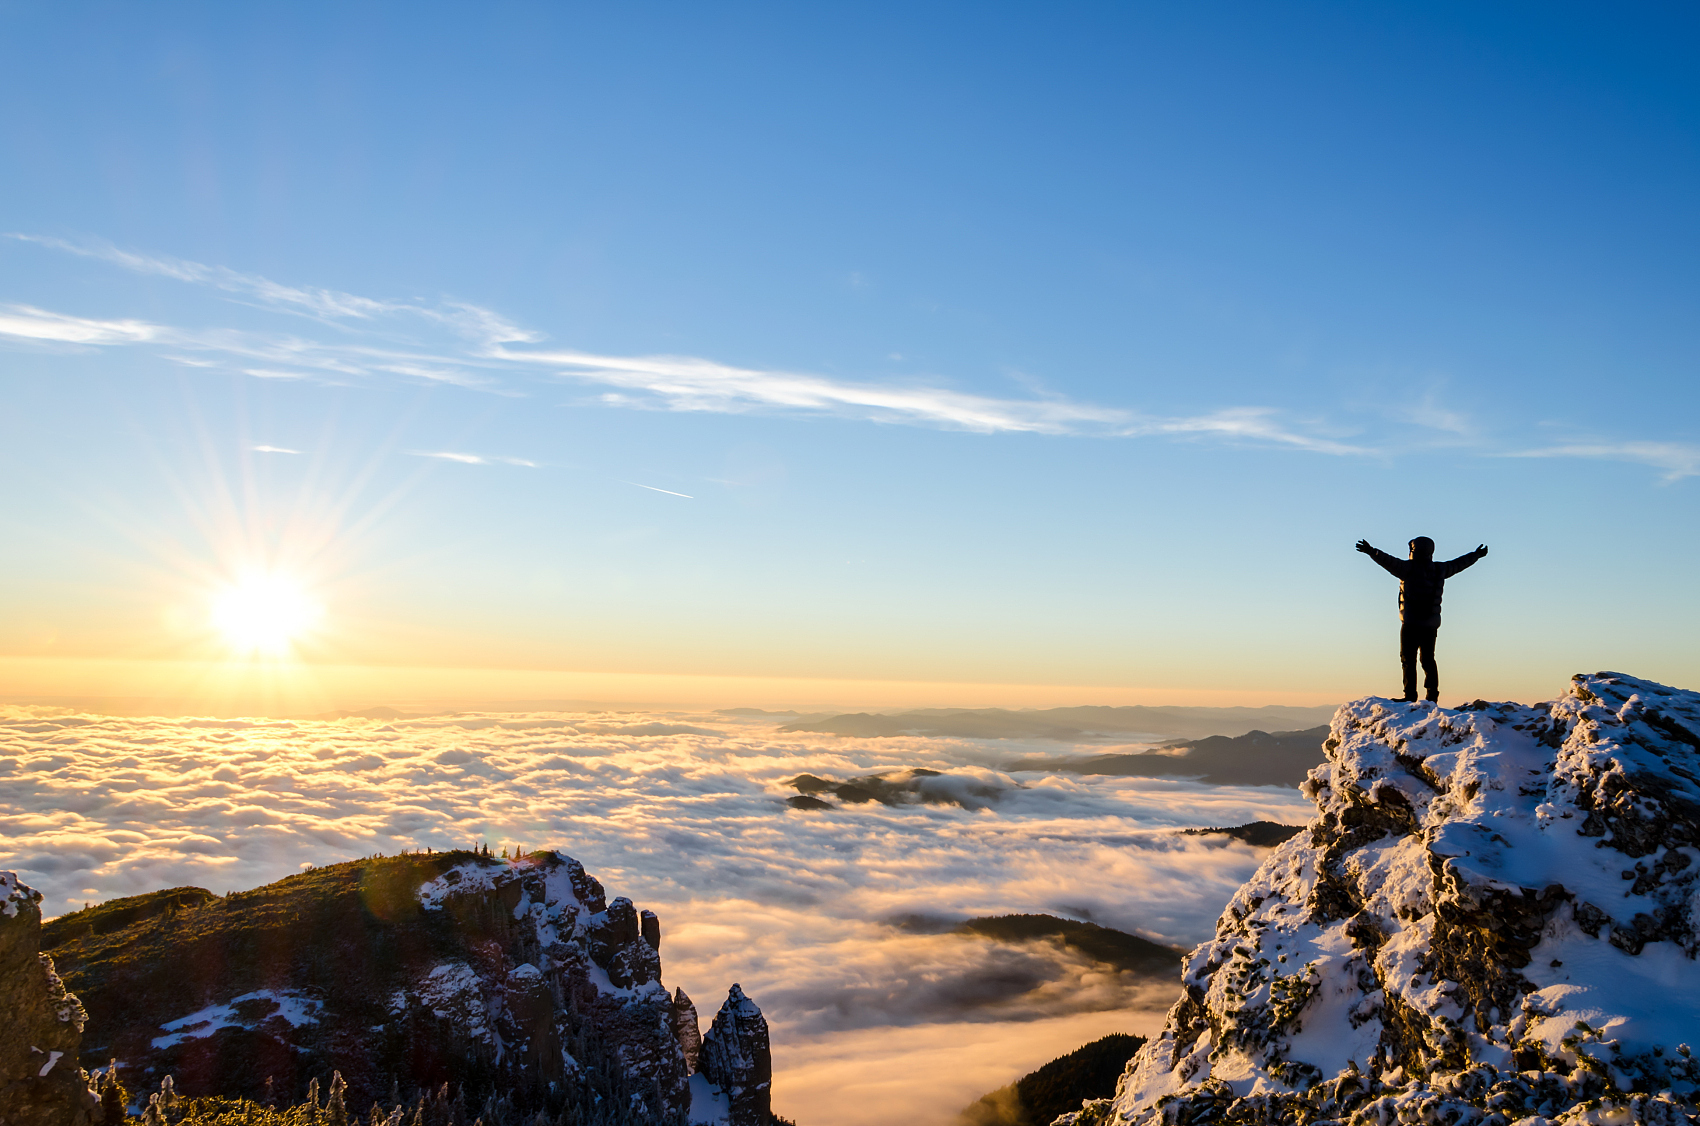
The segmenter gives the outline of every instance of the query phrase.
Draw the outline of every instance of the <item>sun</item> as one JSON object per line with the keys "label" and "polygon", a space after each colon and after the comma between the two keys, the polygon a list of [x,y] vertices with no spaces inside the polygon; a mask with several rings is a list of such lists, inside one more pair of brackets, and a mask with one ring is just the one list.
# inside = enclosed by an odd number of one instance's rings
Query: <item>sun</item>
{"label": "sun", "polygon": [[248,654],[281,655],[288,652],[292,645],[315,626],[323,611],[298,581],[283,575],[265,574],[249,576],[227,586],[215,595],[212,605],[212,621],[234,651]]}

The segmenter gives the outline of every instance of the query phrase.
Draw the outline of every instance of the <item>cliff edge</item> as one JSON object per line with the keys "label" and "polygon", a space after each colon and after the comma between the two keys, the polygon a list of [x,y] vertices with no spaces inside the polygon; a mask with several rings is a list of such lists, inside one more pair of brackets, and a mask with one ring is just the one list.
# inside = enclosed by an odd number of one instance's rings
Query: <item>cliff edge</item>
{"label": "cliff edge", "polygon": [[1577,676],[1561,699],[1539,706],[1478,702],[1456,710],[1368,697],[1340,708],[1304,789],[1319,811],[1307,830],[1274,851],[1219,918],[1216,936],[1193,951],[1183,968],[1184,995],[1169,1013],[1164,1031],[1133,1058],[1114,1096],[1057,1119],[1058,1124],[1477,1123],[1687,1123],[1699,1121],[1700,1064],[1690,1049],[1700,1027],[1700,695],[1615,673]]}

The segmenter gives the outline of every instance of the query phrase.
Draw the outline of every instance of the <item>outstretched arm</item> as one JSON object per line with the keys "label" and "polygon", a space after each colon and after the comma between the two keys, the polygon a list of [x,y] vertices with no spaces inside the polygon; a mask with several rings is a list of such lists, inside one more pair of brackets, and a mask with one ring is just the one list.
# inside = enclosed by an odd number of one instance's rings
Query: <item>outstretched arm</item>
{"label": "outstretched arm", "polygon": [[1449,577],[1467,568],[1488,554],[1488,549],[1485,544],[1473,551],[1443,564],[1443,572],[1445,577]]}
{"label": "outstretched arm", "polygon": [[1356,550],[1368,555],[1379,565],[1393,575],[1403,580],[1405,576],[1405,560],[1400,560],[1374,547],[1365,540],[1360,539],[1356,545]]}

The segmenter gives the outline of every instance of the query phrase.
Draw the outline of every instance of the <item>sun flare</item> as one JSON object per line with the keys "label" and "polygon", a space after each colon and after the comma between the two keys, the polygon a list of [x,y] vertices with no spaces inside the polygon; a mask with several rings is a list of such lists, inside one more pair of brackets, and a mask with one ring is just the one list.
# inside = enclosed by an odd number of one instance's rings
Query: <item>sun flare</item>
{"label": "sun flare", "polygon": [[233,650],[241,653],[281,655],[315,626],[321,614],[321,608],[294,579],[277,575],[257,575],[245,578],[223,589],[213,599],[212,620]]}

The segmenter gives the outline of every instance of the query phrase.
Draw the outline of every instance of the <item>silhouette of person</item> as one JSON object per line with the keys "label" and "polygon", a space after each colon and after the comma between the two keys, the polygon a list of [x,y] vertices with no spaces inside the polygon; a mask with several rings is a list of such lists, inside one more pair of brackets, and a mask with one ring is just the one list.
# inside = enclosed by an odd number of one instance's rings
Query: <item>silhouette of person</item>
{"label": "silhouette of person", "polygon": [[1420,655],[1425,678],[1426,700],[1438,700],[1438,674],[1434,651],[1440,621],[1444,580],[1472,565],[1489,552],[1485,545],[1448,562],[1436,562],[1433,558],[1435,543],[1425,535],[1409,540],[1409,559],[1401,560],[1372,546],[1365,540],[1359,540],[1355,547],[1400,580],[1400,647],[1405,701],[1417,700],[1416,664]]}

